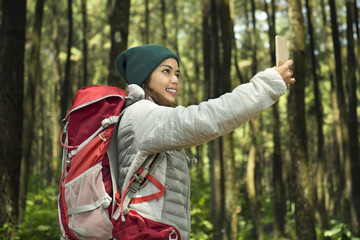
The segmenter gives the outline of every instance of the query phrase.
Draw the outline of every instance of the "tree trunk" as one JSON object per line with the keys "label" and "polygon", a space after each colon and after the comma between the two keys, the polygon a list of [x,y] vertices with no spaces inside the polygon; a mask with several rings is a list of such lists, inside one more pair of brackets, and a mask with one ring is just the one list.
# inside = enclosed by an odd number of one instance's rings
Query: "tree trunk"
{"label": "tree trunk", "polygon": [[[224,226],[224,194],[223,187],[222,150],[222,138],[217,138],[209,144],[210,170],[211,198],[211,217],[214,230],[214,239],[223,240]],[[204,56],[209,57],[209,60],[205,62],[205,67],[210,68],[205,71],[205,77],[209,77],[208,89],[210,98],[217,97],[221,94],[220,83],[221,83],[219,75],[220,73],[220,58],[219,60],[220,52],[219,47],[218,24],[217,0],[206,0],[203,2],[204,8],[204,20],[208,27],[207,30],[209,39],[205,40],[208,45],[206,45],[208,52],[204,51]]]}
{"label": "tree trunk", "polygon": [[359,158],[359,148],[357,114],[357,99],[356,92],[357,88],[356,69],[357,67],[354,49],[355,49],[353,27],[352,29],[354,16],[353,11],[354,11],[353,6],[353,0],[346,0],[347,18],[347,59],[348,59],[347,64],[348,68],[347,77],[348,94],[349,104],[348,119],[349,139],[351,175],[352,183],[351,196],[350,200],[354,202],[350,205],[352,214],[357,216],[353,216],[356,218],[354,228],[352,232],[356,234],[360,235],[360,229],[359,225],[360,217],[360,182],[358,178],[358,174],[360,173]]}
{"label": "tree trunk", "polygon": [[252,56],[251,54],[252,60],[251,69],[252,73],[250,73],[254,76],[257,72],[258,67],[257,66],[257,47],[258,37],[256,19],[255,12],[256,14],[256,5],[255,0],[251,0],[251,13],[252,25],[251,40],[251,44]]}
{"label": "tree trunk", "polygon": [[9,227],[0,230],[0,235],[7,239],[15,239],[19,213],[19,207],[18,203],[19,197],[19,179],[21,158],[22,148],[21,144],[22,140],[23,120],[24,82],[24,62],[25,40],[26,10],[26,0],[14,0],[12,1],[3,1],[1,6],[2,8],[2,16],[0,34],[0,77],[1,81],[0,94],[0,108],[2,112],[7,114],[0,114],[0,131],[2,135],[0,139],[0,180],[0,203],[0,219],[1,229],[6,222]]}
{"label": "tree trunk", "polygon": [[257,148],[257,138],[259,127],[259,118],[258,116],[250,120],[251,132],[251,144],[247,164],[246,183],[248,195],[250,206],[252,213],[253,222],[255,230],[256,238],[258,240],[264,239],[262,227],[261,220],[260,208],[257,199],[257,195],[255,183],[256,162]]}
{"label": "tree trunk", "polygon": [[214,230],[214,239],[223,240],[224,224],[224,194],[222,182],[223,177],[222,162],[221,154],[222,142],[220,138],[213,140],[210,144],[209,150],[210,166],[210,174],[211,196],[211,218]]}
{"label": "tree trunk", "polygon": [[82,18],[83,27],[82,31],[83,35],[83,81],[80,81],[81,85],[80,88],[88,85],[88,72],[87,68],[88,54],[88,47],[87,34],[88,30],[87,23],[87,7],[86,0],[81,0]]}
{"label": "tree trunk", "polygon": [[61,90],[62,94],[61,101],[61,117],[65,117],[68,107],[72,93],[71,92],[72,85],[71,74],[71,58],[72,36],[73,23],[72,12],[72,0],[67,0],[68,6],[68,29],[67,50],[67,56],[65,70],[65,76],[63,81]]}
{"label": "tree trunk", "polygon": [[317,141],[315,155],[318,158],[314,161],[317,163],[316,174],[316,178],[317,208],[319,212],[321,222],[321,226],[323,233],[329,226],[327,213],[325,207],[325,195],[326,181],[325,166],[326,160],[324,154],[324,145],[323,122],[322,106],[321,97],[321,93],[319,87],[319,79],[317,73],[318,66],[315,54],[315,40],[313,28],[312,4],[312,0],[307,0],[305,1],[307,12],[307,16],[308,28],[310,39],[309,38],[311,61],[311,71],[314,84],[314,93],[315,99],[314,105],[316,116],[316,127]]}
{"label": "tree trunk", "polygon": [[210,0],[203,0],[203,13],[202,19],[203,17],[202,23],[203,35],[202,33],[203,39],[202,38],[203,44],[203,53],[204,71],[204,75],[205,95],[205,99],[209,99],[213,97],[212,91],[211,72],[211,40],[210,19]]}
{"label": "tree trunk", "polygon": [[115,65],[115,61],[118,55],[122,52],[126,50],[128,42],[128,32],[130,12],[130,0],[115,0],[115,6],[113,10],[110,18],[111,32],[111,43],[110,58],[109,69],[108,84],[114,86],[118,86],[125,89],[126,83],[121,80],[120,74],[116,72]]}
{"label": "tree trunk", "polygon": [[[53,127],[53,132],[57,134],[53,134],[52,143],[53,154],[52,159],[59,159],[62,153],[59,144],[58,132],[59,134],[60,130],[62,115],[59,119],[61,112],[60,104],[59,106],[58,102],[61,101],[61,86],[62,72],[61,65],[59,57],[60,52],[59,33],[57,6],[58,0],[52,0],[51,6],[52,18],[52,35],[51,39],[53,44],[52,47],[54,54],[54,59],[52,68],[54,74],[53,78],[54,84],[52,91],[52,99],[51,103],[52,105],[52,109],[55,114],[55,119]],[[61,161],[57,161],[57,165],[53,165],[54,169],[60,169]],[[49,176],[49,181],[54,181],[55,176]],[[58,181],[58,179],[55,180]]]}
{"label": "tree trunk", "polygon": [[348,122],[347,107],[345,97],[345,91],[343,78],[342,71],[342,62],[341,45],[338,36],[339,36],[337,20],[336,8],[334,0],[329,0],[331,16],[332,34],[334,47],[335,61],[335,65],[337,98],[339,106],[339,119],[340,121],[338,126],[340,134],[338,136],[342,138],[338,140],[339,144],[340,154],[340,159],[344,167],[345,183],[344,194],[346,195],[349,202],[350,217],[350,221],[351,231],[354,233],[359,227],[359,220],[357,217],[352,185],[353,185],[351,174],[352,170],[350,155],[349,136]]}
{"label": "tree trunk", "polygon": [[[322,17],[323,27],[325,34],[325,46],[326,56],[328,57],[329,75],[329,79],[331,86],[331,103],[333,111],[334,125],[338,126],[340,124],[335,124],[339,121],[338,119],[339,114],[337,113],[338,109],[338,103],[336,95],[336,91],[334,83],[335,68],[333,59],[331,56],[331,37],[328,28],[327,19],[324,0],[321,0],[321,11]],[[334,151],[333,153],[333,157],[326,159],[332,159],[333,161],[328,163],[338,167],[332,168],[327,169],[336,169],[336,173],[332,174],[332,181],[335,189],[342,189],[344,185],[344,172],[342,166],[340,165],[338,143],[338,137],[336,137],[336,132],[339,132],[337,127],[336,127],[334,135],[334,142],[333,146]],[[340,204],[339,203],[342,193],[337,194],[336,190],[331,193],[332,197],[329,199],[335,203],[331,204],[334,205],[336,209],[332,212],[335,216],[339,216],[339,212],[343,211],[343,208],[339,208]],[[329,209],[326,210],[329,211]]]}
{"label": "tree trunk", "polygon": [[23,154],[21,163],[20,178],[20,187],[19,210],[19,220],[22,221],[24,214],[26,202],[27,187],[30,169],[30,160],[32,156],[31,152],[32,144],[34,140],[35,113],[35,106],[36,88],[38,84],[38,79],[40,55],[41,34],[43,14],[44,2],[46,0],[37,0],[35,10],[35,19],[32,32],[30,61],[29,68],[28,80],[25,89],[24,114],[23,127]]}
{"label": "tree trunk", "polygon": [[[221,240],[221,229],[222,231],[221,216],[221,187],[220,183],[221,175],[221,170],[218,166],[220,162],[217,155],[215,157],[215,146],[219,144],[215,140],[208,143],[208,154],[210,165],[209,163],[211,194],[211,218],[214,230],[214,239],[218,239]],[[203,51],[204,71],[205,93],[205,97],[208,99],[214,97],[213,84],[214,78],[212,66],[213,58],[212,46],[211,29],[211,19],[210,15],[211,5],[210,0],[203,0],[203,20],[202,24],[203,28]]]}
{"label": "tree trunk", "polygon": [[149,28],[150,24],[149,15],[150,14],[149,7],[149,0],[145,0],[145,44],[149,44],[150,43],[149,36],[150,35]]}
{"label": "tree trunk", "polygon": [[273,136],[274,145],[273,162],[273,172],[272,176],[273,180],[273,200],[274,222],[274,239],[280,239],[285,237],[285,227],[286,205],[286,196],[285,187],[283,179],[283,165],[282,163],[283,159],[281,151],[280,121],[279,114],[279,104],[276,102],[272,108],[273,119],[274,123]]}
{"label": "tree trunk", "polygon": [[179,55],[178,40],[177,38],[178,34],[178,17],[177,4],[177,0],[173,0],[172,3],[173,1],[173,13],[174,29],[174,49],[176,54]]}
{"label": "tree trunk", "polygon": [[162,33],[161,37],[162,41],[162,45],[166,45],[167,36],[166,21],[166,5],[165,0],[161,0],[161,15],[162,29]]}
{"label": "tree trunk", "polygon": [[288,0],[288,12],[290,24],[290,53],[295,62],[294,67],[294,72],[298,82],[290,88],[290,93],[288,99],[288,119],[290,127],[289,139],[291,140],[289,145],[290,149],[291,160],[292,190],[293,200],[295,204],[295,216],[297,236],[299,240],[312,240],[316,239],[313,203],[313,191],[310,170],[311,168],[307,150],[306,122],[305,117],[305,67],[305,34],[301,0]]}
{"label": "tree trunk", "polygon": [[[223,151],[222,158],[223,156],[224,188],[224,199],[225,203],[224,207],[225,219],[225,234],[224,239],[233,240],[237,239],[237,226],[238,222],[236,210],[237,204],[237,197],[238,193],[236,189],[235,162],[233,144],[233,137],[232,132],[222,137],[223,143],[222,147]],[[221,79],[223,93],[231,91],[231,79],[230,74],[231,70],[232,48],[233,24],[230,11],[230,0],[222,0],[220,4],[221,27],[222,33],[221,37],[222,43],[222,58],[221,65],[222,81]]]}
{"label": "tree trunk", "polygon": [[358,74],[360,74],[360,40],[360,31],[359,14],[359,7],[357,5],[357,1],[354,0],[353,2],[354,14],[354,18],[353,16],[356,31],[357,41],[357,49],[358,53],[357,54]]}
{"label": "tree trunk", "polygon": [[[261,240],[264,238],[262,229],[260,209],[258,201],[257,191],[256,184],[256,173],[258,165],[256,164],[257,152],[257,138],[259,131],[259,127],[260,121],[258,116],[250,120],[251,132],[251,144],[249,154],[248,156],[246,181],[249,201],[252,213],[253,222],[255,230],[257,240]],[[252,30],[251,35],[252,63],[251,74],[254,75],[257,73],[257,56],[256,58],[257,50],[257,34],[255,12],[256,10],[255,1],[253,0],[251,2]]]}
{"label": "tree trunk", "polygon": [[[283,179],[283,172],[282,170],[283,166],[282,162],[283,160],[281,148],[280,122],[279,113],[279,102],[276,102],[272,108],[273,124],[273,140],[274,144],[273,151],[273,171],[272,175],[273,187],[273,197],[272,195],[274,218],[274,239],[281,239],[285,237],[285,222],[286,208],[285,187]],[[270,42],[270,51],[272,67],[276,65],[275,50],[275,38],[276,32],[275,25],[275,9],[276,9],[274,0],[271,1],[271,11],[270,11],[266,0],[264,0],[265,11],[267,15],[269,29],[268,33]],[[272,13],[270,16],[270,12]]]}

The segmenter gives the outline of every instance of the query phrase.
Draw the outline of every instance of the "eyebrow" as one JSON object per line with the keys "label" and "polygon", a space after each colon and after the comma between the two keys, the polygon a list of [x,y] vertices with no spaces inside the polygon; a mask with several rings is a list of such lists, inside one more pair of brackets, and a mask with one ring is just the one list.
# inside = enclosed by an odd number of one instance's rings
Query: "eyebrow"
{"label": "eyebrow", "polygon": [[[159,66],[162,67],[167,67],[171,69],[172,71],[173,67],[172,66],[165,64]],[[178,69],[175,71],[180,73],[180,70]]]}

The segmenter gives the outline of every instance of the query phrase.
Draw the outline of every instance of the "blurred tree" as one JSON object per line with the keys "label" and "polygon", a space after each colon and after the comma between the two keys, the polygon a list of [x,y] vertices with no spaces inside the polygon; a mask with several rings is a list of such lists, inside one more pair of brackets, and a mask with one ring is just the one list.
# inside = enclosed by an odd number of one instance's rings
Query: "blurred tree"
{"label": "blurred tree", "polygon": [[65,69],[65,75],[61,85],[61,116],[64,117],[66,115],[72,93],[71,91],[72,85],[71,63],[71,50],[72,46],[73,26],[73,15],[72,4],[72,0],[68,0],[67,3],[67,13],[68,23],[67,44],[67,53]]}
{"label": "blurred tree", "polygon": [[83,81],[79,81],[80,85],[79,88],[83,87],[88,85],[88,70],[87,66],[88,58],[88,42],[87,35],[88,37],[87,10],[87,5],[86,0],[81,0],[82,20],[83,26],[82,30],[83,36],[82,35],[83,41],[83,46],[82,50],[83,56]]}
{"label": "blurred tree", "polygon": [[288,99],[288,119],[290,127],[289,139],[291,140],[290,145],[292,185],[291,183],[292,195],[292,199],[295,204],[295,210],[296,232],[299,240],[312,240],[316,239],[314,216],[313,196],[313,192],[311,176],[311,168],[307,150],[307,139],[305,113],[305,61],[305,32],[301,0],[288,0],[288,11],[290,30],[290,49],[291,55],[296,63],[294,67],[294,74],[297,80],[296,85],[290,87],[290,93]]}
{"label": "blurred tree", "polygon": [[[273,172],[272,176],[273,186],[273,197],[272,195],[274,218],[274,239],[280,239],[285,237],[285,226],[286,206],[286,202],[285,187],[283,179],[283,158],[281,150],[280,118],[279,117],[279,103],[278,101],[272,106],[273,128],[273,140],[274,144],[273,151],[273,160],[272,158],[273,166]],[[264,5],[265,11],[267,15],[267,19],[269,27],[268,31],[270,47],[269,49],[271,57],[271,65],[276,67],[275,46],[276,24],[275,25],[276,19],[275,15],[276,11],[276,5],[275,0],[270,1],[270,9],[266,0],[264,0]]]}
{"label": "blurred tree", "polygon": [[122,88],[126,88],[126,83],[121,80],[120,74],[116,72],[115,65],[115,60],[119,54],[127,49],[128,39],[129,20],[130,12],[130,0],[116,0],[115,5],[112,9],[112,12],[110,17],[111,35],[111,45],[110,56],[109,69],[108,84],[110,85],[117,86]]}
{"label": "blurred tree", "polygon": [[2,112],[0,115],[0,131],[2,135],[0,139],[0,161],[1,165],[0,170],[0,182],[1,186],[0,191],[0,234],[6,239],[14,238],[17,234],[15,230],[18,223],[19,209],[19,183],[20,168],[22,149],[23,110],[24,90],[24,69],[26,6],[26,0],[16,0],[12,1],[6,0],[2,2],[2,14],[0,34],[0,77],[1,81],[0,96],[0,108]]}
{"label": "blurred tree", "polygon": [[354,21],[354,17],[353,0],[346,0],[346,10],[347,28],[346,32],[347,38],[347,78],[348,100],[349,107],[348,114],[348,118],[350,162],[350,172],[347,174],[351,174],[351,178],[350,201],[354,201],[351,205],[351,215],[355,215],[351,218],[355,218],[353,221],[353,227],[352,231],[355,236],[360,236],[360,182],[358,178],[358,174],[360,173],[359,146],[358,130],[357,111],[357,103],[358,101],[356,93],[357,85],[356,73],[357,63],[355,55],[354,33],[353,30]]}
{"label": "blurred tree", "polygon": [[166,46],[167,36],[166,18],[166,12],[167,8],[165,0],[160,0],[161,6],[161,18],[162,28],[162,32],[161,36],[162,42],[161,40],[162,45]]}
{"label": "blurred tree", "polygon": [[[214,227],[214,238],[219,240],[223,239],[224,227],[224,192],[222,178],[223,180],[222,158],[221,154],[222,146],[222,139],[218,138],[211,142],[209,146],[210,172],[211,196],[211,209],[212,223]],[[209,67],[208,73],[209,75],[209,86],[209,97],[212,98],[217,97],[221,94],[220,65],[219,35],[219,31],[218,0],[210,0],[208,1],[204,1],[205,17],[208,17],[203,21],[207,21],[209,25],[208,32],[204,33],[209,35],[209,37],[208,53],[204,53],[204,55],[208,54],[209,60],[207,67]]]}
{"label": "blurred tree", "polygon": [[[237,239],[238,221],[236,209],[238,200],[236,186],[235,161],[233,139],[233,132],[222,136],[222,150],[223,166],[222,166],[224,174],[223,182],[224,190],[224,215],[225,219],[224,226],[225,230],[224,239],[233,240]],[[221,94],[232,91],[231,82],[232,51],[233,31],[233,22],[231,12],[231,0],[221,0],[219,5],[220,9],[221,44],[222,48],[221,50],[222,54],[221,69],[221,87],[222,91]]]}
{"label": "blurred tree", "polygon": [[150,25],[150,21],[149,17],[150,13],[149,6],[149,0],[145,0],[145,44],[149,44],[150,42],[149,38],[150,34],[150,29],[149,31]]}
{"label": "blurred tree", "polygon": [[[258,240],[263,240],[264,236],[262,228],[261,219],[260,205],[258,201],[258,194],[256,184],[256,176],[255,176],[259,166],[257,163],[258,158],[257,157],[258,150],[257,143],[259,131],[260,121],[259,115],[250,120],[251,136],[251,141],[250,148],[248,156],[246,176],[246,183],[249,201],[250,206],[252,213],[252,217],[254,226],[255,238]],[[255,75],[258,71],[257,66],[257,44],[258,40],[257,25],[255,14],[256,10],[256,5],[255,0],[251,0],[251,21],[252,25],[251,38],[251,75]]]}
{"label": "blurred tree", "polygon": [[[340,199],[342,194],[337,194],[342,191],[344,184],[344,173],[342,165],[340,163],[340,158],[338,146],[338,138],[336,137],[338,128],[336,129],[330,138],[333,142],[333,156],[326,159],[331,159],[334,161],[330,161],[328,165],[327,171],[332,179],[332,189],[334,189],[330,194],[335,196],[328,198],[330,202],[335,202],[332,204],[326,204],[329,205],[335,205],[333,214],[337,215],[344,211],[343,208],[338,208],[340,205]],[[324,32],[325,46],[325,55],[327,58],[327,65],[329,66],[328,77],[330,83],[331,89],[330,97],[331,101],[332,109],[333,109],[332,113],[335,123],[339,122],[338,103],[334,80],[335,75],[335,71],[334,60],[331,56],[332,54],[331,43],[331,39],[330,28],[328,27],[326,10],[325,1],[321,0],[321,17],[323,25]],[[336,173],[331,175],[332,164],[334,169],[336,169]],[[326,210],[330,212],[330,208]],[[331,186],[328,187],[331,188]]]}
{"label": "blurred tree", "polygon": [[315,208],[319,211],[321,222],[321,228],[323,232],[329,227],[328,219],[327,214],[325,207],[325,192],[326,182],[325,165],[326,161],[324,153],[324,145],[323,122],[323,114],[321,98],[321,93],[319,87],[319,78],[317,73],[318,69],[318,62],[315,55],[315,39],[313,27],[313,7],[312,0],[306,0],[305,3],[307,18],[309,37],[310,56],[311,62],[311,72],[312,78],[314,85],[314,105],[316,121],[316,136],[317,143],[315,147],[315,154],[316,158],[314,162],[316,165],[316,178],[315,185],[317,197],[317,208]]}
{"label": "blurred tree", "polygon": [[[349,109],[346,103],[346,87],[344,87],[345,83],[343,80],[343,64],[341,44],[339,38],[339,29],[337,20],[336,5],[334,0],[329,0],[331,16],[331,20],[332,34],[334,50],[335,60],[336,85],[336,90],[339,114],[339,121],[336,127],[338,132],[337,136],[339,145],[340,159],[341,163],[344,167],[345,184],[343,187],[343,192],[342,196],[347,199],[350,207],[349,209],[350,213],[350,223],[353,234],[359,227],[359,220],[357,217],[355,203],[352,186],[351,167],[350,144],[350,138],[348,124],[348,113]],[[353,63],[348,63],[351,71],[351,64]],[[352,44],[352,51],[354,49]],[[352,26],[352,20],[351,23]]]}
{"label": "blurred tree", "polygon": [[40,50],[41,38],[43,15],[44,4],[45,0],[37,0],[35,10],[35,19],[32,32],[31,41],[31,47],[30,60],[28,72],[28,77],[27,84],[25,84],[24,114],[23,125],[23,150],[21,166],[20,179],[20,187],[19,210],[19,216],[20,222],[23,218],[25,209],[27,189],[28,182],[30,169],[30,163],[32,155],[31,152],[35,134],[34,130],[35,128],[35,106],[36,88],[38,84],[39,80],[40,66]]}

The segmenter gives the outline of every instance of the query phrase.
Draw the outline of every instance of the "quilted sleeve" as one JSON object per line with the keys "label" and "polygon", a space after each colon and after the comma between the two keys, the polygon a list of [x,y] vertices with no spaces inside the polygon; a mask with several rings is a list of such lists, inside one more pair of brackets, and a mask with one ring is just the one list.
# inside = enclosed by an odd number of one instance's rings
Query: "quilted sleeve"
{"label": "quilted sleeve", "polygon": [[159,106],[152,102],[145,100],[139,101],[132,106],[130,119],[139,149],[145,152],[150,153],[162,152],[177,149],[186,148],[204,143],[232,131],[246,122],[260,112],[266,109],[276,102],[286,91],[286,86],[280,75],[273,69],[269,68],[253,77],[249,83],[240,85],[231,92],[223,95],[218,98],[205,101],[199,104],[186,107],[179,106],[174,108]]}

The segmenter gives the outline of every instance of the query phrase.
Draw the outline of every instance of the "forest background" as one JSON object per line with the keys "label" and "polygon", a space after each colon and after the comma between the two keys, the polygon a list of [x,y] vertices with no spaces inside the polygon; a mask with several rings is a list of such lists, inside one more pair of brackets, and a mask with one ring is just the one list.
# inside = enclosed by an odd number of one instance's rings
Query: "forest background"
{"label": "forest background", "polygon": [[148,43],[163,44],[178,54],[181,60],[181,89],[179,103],[186,106],[218,96],[249,80],[256,72],[275,65],[274,38],[277,33],[289,41],[290,57],[295,62],[293,69],[297,81],[275,105],[232,133],[204,145],[187,149],[188,154],[198,159],[198,165],[191,167],[192,239],[360,239],[360,216],[359,101],[360,37],[359,0],[183,0],[109,0],[105,1],[95,0],[0,0],[1,31],[0,52],[0,133],[0,235],[1,239],[59,239],[56,215],[58,183],[61,169],[59,134],[62,128],[61,121],[67,110],[74,94],[81,87],[92,84],[114,85],[126,88],[114,68],[114,59],[126,48]]}

